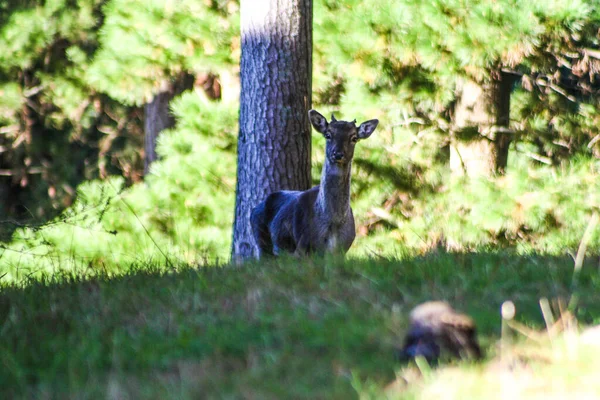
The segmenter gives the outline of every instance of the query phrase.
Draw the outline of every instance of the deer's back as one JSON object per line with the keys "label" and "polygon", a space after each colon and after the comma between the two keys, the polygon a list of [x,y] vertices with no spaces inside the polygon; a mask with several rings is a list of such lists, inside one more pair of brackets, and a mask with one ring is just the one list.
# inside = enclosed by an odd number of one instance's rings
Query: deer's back
{"label": "deer's back", "polygon": [[282,252],[297,253],[323,253],[329,251],[341,251],[345,252],[350,248],[355,236],[355,227],[351,209],[346,220],[335,222],[321,212],[317,206],[317,200],[320,187],[316,186],[306,191],[281,191],[270,194],[263,203],[256,208],[261,217],[271,242],[272,253],[277,254]]}
{"label": "deer's back", "polygon": [[316,186],[311,189],[304,192],[298,192],[293,203],[289,204],[290,209],[285,209],[284,214],[291,216],[292,220],[288,226],[292,227],[291,235],[295,246],[295,252],[303,253],[324,253],[328,251],[343,251],[344,253],[350,248],[355,236],[355,227],[351,209],[350,208],[348,218],[342,221],[335,222],[331,220],[330,216],[324,214],[317,206],[317,202],[320,186]]}

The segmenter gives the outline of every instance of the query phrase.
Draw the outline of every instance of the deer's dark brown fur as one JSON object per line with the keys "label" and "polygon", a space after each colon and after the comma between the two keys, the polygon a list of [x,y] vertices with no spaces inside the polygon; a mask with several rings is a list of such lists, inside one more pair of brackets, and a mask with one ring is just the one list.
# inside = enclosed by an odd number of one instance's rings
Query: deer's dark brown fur
{"label": "deer's dark brown fur", "polygon": [[272,193],[251,212],[251,223],[256,243],[259,248],[259,255],[277,255],[283,252],[295,254],[303,254],[333,252],[346,253],[355,239],[354,217],[350,205],[350,185],[351,167],[355,145],[358,141],[369,137],[378,125],[378,120],[373,119],[356,126],[356,122],[338,121],[332,116],[331,122],[314,110],[310,110],[309,116],[312,126],[326,138],[326,155],[320,184],[306,191],[280,191]]}

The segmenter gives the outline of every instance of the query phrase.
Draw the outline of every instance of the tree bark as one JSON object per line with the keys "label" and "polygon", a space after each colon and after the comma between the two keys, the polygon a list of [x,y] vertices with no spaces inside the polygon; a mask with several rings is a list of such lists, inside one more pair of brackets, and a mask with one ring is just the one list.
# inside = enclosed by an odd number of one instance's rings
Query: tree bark
{"label": "tree bark", "polygon": [[241,70],[240,121],[238,144],[238,160],[235,217],[233,231],[232,257],[237,260],[257,255],[257,249],[253,239],[249,219],[251,210],[270,193],[280,190],[306,190],[311,186],[310,159],[311,151],[310,128],[307,112],[311,105],[312,49],[312,0],[241,0],[241,37],[242,43]]}
{"label": "tree bark", "polygon": [[177,96],[193,87],[194,81],[194,77],[186,73],[182,73],[172,81],[166,81],[162,83],[160,90],[149,103],[144,106],[144,145],[145,149],[144,168],[144,176],[150,172],[150,166],[157,158],[156,149],[157,139],[159,135],[163,130],[172,128],[175,124],[175,120],[170,110],[170,102]]}
{"label": "tree bark", "polygon": [[458,98],[455,111],[450,152],[450,164],[453,177],[468,176],[466,177],[491,176],[504,173],[507,165],[509,145],[511,141],[511,133],[509,129],[510,111],[510,96],[515,76],[498,71],[492,74],[492,79],[484,84],[465,79],[459,82],[457,90]]}

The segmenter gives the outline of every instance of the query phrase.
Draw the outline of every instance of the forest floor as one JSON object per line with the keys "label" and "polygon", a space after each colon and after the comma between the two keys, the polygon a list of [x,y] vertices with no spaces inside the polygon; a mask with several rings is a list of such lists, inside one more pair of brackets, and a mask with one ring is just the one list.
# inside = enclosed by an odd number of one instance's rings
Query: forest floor
{"label": "forest floor", "polygon": [[[574,286],[572,257],[525,256],[505,252],[468,254],[431,253],[425,256],[401,260],[279,260],[235,266],[204,267],[140,265],[118,275],[68,273],[21,283],[2,283],[0,293],[0,398],[149,399],[245,398],[250,399],[289,398],[460,398],[600,398],[600,381],[596,378],[600,365],[600,347],[582,344],[577,335],[538,336],[527,328],[545,332],[544,314],[540,311],[540,298],[564,299],[565,308],[575,292],[577,301],[572,313],[582,326],[600,322],[600,281],[598,257],[588,258]],[[396,362],[394,354],[406,330],[409,311],[419,302],[440,298],[472,316],[478,327],[480,340],[486,351],[486,360],[480,364],[456,363],[432,368],[423,362],[407,364]],[[514,336],[514,346],[500,351],[501,303],[510,299],[516,306],[516,320],[525,325]]]}

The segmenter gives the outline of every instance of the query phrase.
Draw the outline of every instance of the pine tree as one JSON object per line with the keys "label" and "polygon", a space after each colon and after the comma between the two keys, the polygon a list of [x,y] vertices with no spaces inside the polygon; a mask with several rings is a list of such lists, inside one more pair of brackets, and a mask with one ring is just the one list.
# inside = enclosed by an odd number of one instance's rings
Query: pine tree
{"label": "pine tree", "polygon": [[50,2],[6,2],[0,8],[0,94],[0,147],[3,153],[0,159],[0,214],[9,215],[11,219],[28,218],[49,218],[73,200],[77,184],[82,180],[110,174],[126,175],[129,182],[135,181],[139,163],[136,152],[130,150],[138,144],[139,112],[138,108],[124,106],[99,93],[85,81],[85,73],[98,47],[97,36],[102,23],[101,10],[103,1],[95,0],[66,1],[59,0]]}
{"label": "pine tree", "polygon": [[535,51],[525,59],[520,69],[524,73],[520,84],[515,93],[515,120],[520,121],[517,131],[522,141],[526,143],[536,160],[552,165],[565,163],[576,155],[600,157],[600,84],[598,80],[600,71],[600,39],[597,34],[600,27],[600,13],[595,2],[588,1],[568,2],[554,2],[544,8],[541,3],[538,12],[545,25],[544,32],[540,35]]}
{"label": "pine tree", "polygon": [[285,1],[265,0],[241,0],[241,39],[242,47],[241,72],[240,126],[238,144],[238,163],[235,214],[232,253],[234,258],[244,258],[257,254],[249,221],[251,209],[270,193],[279,190],[307,190],[311,183],[310,166],[311,144],[310,128],[307,113],[311,105],[312,41],[312,0],[289,0]]}
{"label": "pine tree", "polygon": [[[340,3],[325,1],[319,10],[316,25],[317,61],[326,71],[329,81],[336,82],[336,65],[344,65],[345,90],[349,101],[356,97],[365,102],[384,101],[388,109],[394,107],[401,121],[414,120],[420,124],[414,130],[436,130],[447,138],[451,145],[450,163],[456,175],[489,175],[502,172],[506,166],[509,144],[514,139],[529,141],[546,148],[552,147],[558,136],[564,136],[580,127],[596,132],[586,121],[595,120],[596,109],[593,86],[595,70],[594,54],[598,48],[597,31],[599,24],[598,12],[591,1],[544,1],[520,2],[516,1],[446,0],[427,2],[414,0],[367,2],[348,0]],[[595,136],[583,134],[587,138],[586,147]],[[358,83],[362,84],[363,90],[357,92]],[[521,86],[520,76],[527,78]]]}
{"label": "pine tree", "polygon": [[174,3],[164,0],[143,1],[139,0],[113,0],[104,7],[105,21],[100,37],[101,49],[87,75],[89,82],[100,90],[127,104],[145,105],[145,172],[149,172],[149,165],[156,157],[156,142],[160,131],[174,126],[174,120],[169,108],[172,99],[184,91],[192,88],[195,75],[212,74],[231,67],[236,60],[233,45],[236,24],[233,11],[237,9],[236,1],[220,1],[200,2],[193,0],[185,0]]}

